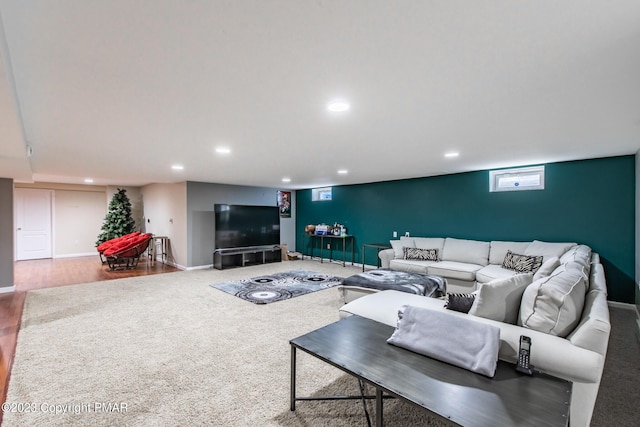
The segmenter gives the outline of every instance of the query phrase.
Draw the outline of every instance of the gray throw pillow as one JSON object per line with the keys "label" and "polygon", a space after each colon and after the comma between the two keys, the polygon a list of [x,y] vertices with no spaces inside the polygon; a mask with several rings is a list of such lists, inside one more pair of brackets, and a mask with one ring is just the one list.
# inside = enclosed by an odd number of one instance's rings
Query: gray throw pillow
{"label": "gray throw pillow", "polygon": [[464,313],[468,313],[475,299],[475,294],[459,293],[447,293],[444,307],[448,309]]}
{"label": "gray throw pillow", "polygon": [[434,261],[437,261],[437,249],[423,249],[417,248],[403,247],[403,258],[406,260]]}
{"label": "gray throw pillow", "polygon": [[490,319],[501,322],[513,324],[517,323],[521,302],[522,296],[525,290],[532,282],[533,274],[528,273],[524,274],[519,274],[503,279],[497,279],[480,286],[478,294],[468,314]]}
{"label": "gray throw pillow", "polygon": [[390,243],[392,247],[394,250],[394,257],[397,259],[402,259],[403,257],[403,251],[404,247],[415,247],[415,243],[414,243],[413,239],[401,239],[399,240],[391,240]]}
{"label": "gray throw pillow", "polygon": [[533,277],[534,282],[539,279],[546,277],[552,274],[555,269],[560,266],[560,261],[558,257],[551,257],[545,261],[542,265],[535,273]]}
{"label": "gray throw pillow", "polygon": [[521,273],[535,273],[541,266],[543,262],[543,256],[534,256],[515,254],[508,250],[502,264],[502,268],[512,270]]}

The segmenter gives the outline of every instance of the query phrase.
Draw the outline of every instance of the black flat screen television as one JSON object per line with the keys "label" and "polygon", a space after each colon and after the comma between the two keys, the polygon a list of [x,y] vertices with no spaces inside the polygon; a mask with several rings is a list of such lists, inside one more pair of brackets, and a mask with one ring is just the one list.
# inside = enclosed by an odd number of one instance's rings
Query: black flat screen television
{"label": "black flat screen television", "polygon": [[215,204],[215,249],[276,245],[280,244],[280,223],[279,210],[277,206],[254,206],[219,204]]}

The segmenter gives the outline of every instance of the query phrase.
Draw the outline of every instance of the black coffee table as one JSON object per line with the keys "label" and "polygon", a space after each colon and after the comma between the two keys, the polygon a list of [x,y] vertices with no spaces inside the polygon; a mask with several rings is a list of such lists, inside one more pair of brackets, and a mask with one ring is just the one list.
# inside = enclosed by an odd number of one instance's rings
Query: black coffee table
{"label": "black coffee table", "polygon": [[[296,402],[308,400],[331,400],[335,397],[296,397],[296,350],[300,349],[372,385],[376,388],[376,426],[383,426],[383,393],[403,399],[427,410],[436,417],[454,424],[493,427],[497,425],[514,426],[568,426],[572,384],[568,381],[543,374],[528,376],[515,372],[515,365],[500,361],[493,379],[385,343],[395,329],[390,326],[354,315],[299,337],[291,340],[291,382],[290,409],[294,412]],[[334,399],[363,398],[360,396],[341,396]]]}

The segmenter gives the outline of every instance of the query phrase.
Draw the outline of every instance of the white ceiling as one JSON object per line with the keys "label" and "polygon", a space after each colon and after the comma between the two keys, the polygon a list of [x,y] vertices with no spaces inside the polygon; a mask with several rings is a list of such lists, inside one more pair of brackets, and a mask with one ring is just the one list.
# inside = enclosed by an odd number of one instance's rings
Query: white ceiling
{"label": "white ceiling", "polygon": [[[528,164],[630,154],[640,150],[640,0],[407,1],[346,0],[190,0],[0,0],[3,31],[0,37],[0,176],[23,180],[81,183],[88,176],[97,184],[126,185],[179,182],[187,180],[288,188],[302,188],[397,179]],[[352,109],[342,115],[326,111],[326,104],[335,97],[349,100]],[[214,152],[219,144],[232,148],[226,157]],[[448,151],[460,151],[458,158],[443,158]],[[173,163],[185,166],[183,172],[170,169]],[[348,169],[348,175],[337,175],[337,169]],[[290,185],[280,182],[284,176],[292,178]],[[26,146],[31,146],[34,154],[28,158]]]}

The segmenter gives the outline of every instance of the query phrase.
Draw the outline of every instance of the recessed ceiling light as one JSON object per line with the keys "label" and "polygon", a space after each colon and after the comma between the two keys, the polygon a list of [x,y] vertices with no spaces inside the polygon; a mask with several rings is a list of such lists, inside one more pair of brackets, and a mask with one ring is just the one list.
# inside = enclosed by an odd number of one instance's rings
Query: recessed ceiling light
{"label": "recessed ceiling light", "polygon": [[86,178],[85,180],[84,178],[84,182],[88,184],[93,183],[94,181],[94,180],[90,178]]}
{"label": "recessed ceiling light", "polygon": [[181,165],[173,165],[172,168],[174,170],[182,170],[185,168]]}
{"label": "recessed ceiling light", "polygon": [[283,178],[282,177],[282,182],[287,183],[291,182],[291,179],[287,177]]}
{"label": "recessed ceiling light", "polygon": [[334,101],[330,103],[329,103],[327,107],[329,111],[336,112],[342,112],[346,111],[350,109],[350,105],[348,102],[344,101]]}
{"label": "recessed ceiling light", "polygon": [[446,152],[444,156],[448,158],[458,157],[459,156],[459,152],[448,152],[447,154]]}
{"label": "recessed ceiling light", "polygon": [[340,169],[342,170],[338,170],[337,173],[339,174],[343,174],[343,175],[348,173],[348,170],[344,169]]}
{"label": "recessed ceiling light", "polygon": [[228,154],[231,152],[230,148],[226,147],[217,147],[215,151],[219,154]]}

